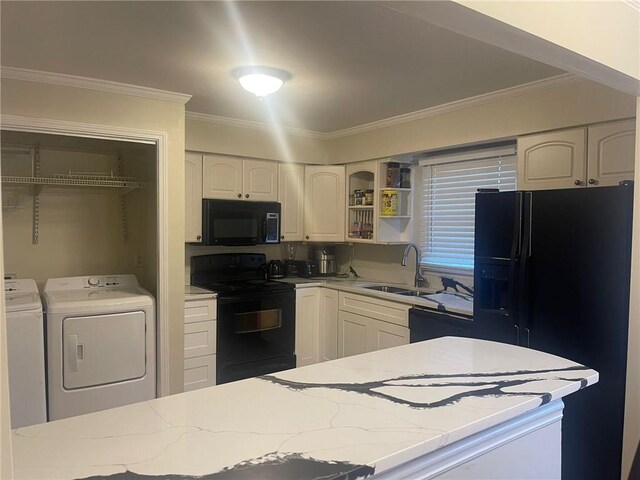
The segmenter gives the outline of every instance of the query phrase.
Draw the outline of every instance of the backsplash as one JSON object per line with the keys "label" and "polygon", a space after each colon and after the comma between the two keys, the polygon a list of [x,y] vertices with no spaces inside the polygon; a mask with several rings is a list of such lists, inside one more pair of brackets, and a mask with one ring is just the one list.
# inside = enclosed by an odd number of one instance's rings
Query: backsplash
{"label": "backsplash", "polygon": [[[356,244],[352,245],[341,245],[336,247],[336,256],[339,272],[347,272],[353,254],[352,266],[361,277],[372,280],[381,282],[413,284],[415,273],[415,254],[413,250],[409,255],[407,266],[402,267],[401,262],[405,245],[377,245]],[[426,281],[424,287],[440,290],[453,283],[445,281],[443,285],[443,278],[453,280],[473,290],[473,275],[457,275],[433,272],[422,274]],[[458,285],[458,290],[464,294],[465,290]],[[449,291],[453,291],[450,285]]]}
{"label": "backsplash", "polygon": [[[209,247],[185,244],[185,284],[189,284],[191,270],[190,266],[191,262],[191,257],[201,255],[225,253],[254,253],[265,254],[267,261],[274,259],[280,259],[282,260],[287,258],[287,246],[290,243],[283,243],[276,245],[264,245],[235,247],[215,246]],[[297,243],[296,260],[302,260],[307,259],[310,250],[308,246]]]}

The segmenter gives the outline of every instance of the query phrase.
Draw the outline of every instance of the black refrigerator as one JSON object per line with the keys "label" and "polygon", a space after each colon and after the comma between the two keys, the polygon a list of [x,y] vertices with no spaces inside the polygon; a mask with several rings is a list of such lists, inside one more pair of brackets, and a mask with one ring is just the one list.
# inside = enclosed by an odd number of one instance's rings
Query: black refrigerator
{"label": "black refrigerator", "polygon": [[578,394],[566,397],[562,431],[562,479],[620,479],[621,466],[627,353],[630,282],[633,182],[622,182],[620,186],[537,191],[479,192],[476,197],[474,278],[474,323],[479,337],[518,345],[564,357],[597,370],[600,375],[599,383]]}

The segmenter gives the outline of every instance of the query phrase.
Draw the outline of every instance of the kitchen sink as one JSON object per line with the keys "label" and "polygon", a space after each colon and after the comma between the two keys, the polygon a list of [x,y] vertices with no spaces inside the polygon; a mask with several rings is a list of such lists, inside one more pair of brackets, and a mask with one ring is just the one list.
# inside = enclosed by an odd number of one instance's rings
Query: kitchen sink
{"label": "kitchen sink", "polygon": [[404,295],[412,295],[414,292],[403,287],[399,287],[382,285],[370,285],[368,286],[362,286],[362,288],[367,289],[383,292],[390,293],[394,293]]}

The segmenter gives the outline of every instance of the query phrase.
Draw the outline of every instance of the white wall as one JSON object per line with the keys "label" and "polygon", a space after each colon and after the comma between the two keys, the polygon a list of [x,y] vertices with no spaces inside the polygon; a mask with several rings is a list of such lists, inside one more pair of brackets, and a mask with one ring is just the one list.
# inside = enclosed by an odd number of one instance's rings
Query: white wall
{"label": "white wall", "polygon": [[[152,158],[129,158],[122,161],[125,171],[127,164],[137,163],[137,179],[153,186],[148,191],[138,190],[128,193],[125,197],[128,239],[124,241],[120,197],[121,191],[90,188],[46,187],[40,194],[39,241],[33,245],[33,187],[4,185],[3,190],[3,204],[5,273],[15,273],[20,278],[35,278],[41,291],[47,278],[99,274],[135,273],[145,288],[156,292],[155,262],[156,246],[155,217],[157,213],[155,198],[155,148],[146,146]],[[56,173],[77,172],[117,172],[117,154],[110,152],[100,153],[79,149],[72,150],[42,146],[40,150],[40,175],[46,177]],[[4,156],[2,168],[5,175],[30,175],[31,160],[24,157],[12,159]],[[135,267],[135,253],[141,253],[147,261],[143,267]],[[11,141],[11,131],[3,134],[3,144]],[[27,136],[21,135],[25,145],[33,145],[38,137],[29,142]],[[154,228],[145,228],[149,219]],[[73,144],[73,139],[67,142],[67,148]],[[90,148],[86,141],[82,148]]]}
{"label": "white wall", "polygon": [[322,164],[327,163],[327,148],[325,140],[292,134],[272,129],[251,128],[221,123],[214,123],[187,117],[185,142],[187,150],[200,152],[224,154],[245,157],[300,163]]}

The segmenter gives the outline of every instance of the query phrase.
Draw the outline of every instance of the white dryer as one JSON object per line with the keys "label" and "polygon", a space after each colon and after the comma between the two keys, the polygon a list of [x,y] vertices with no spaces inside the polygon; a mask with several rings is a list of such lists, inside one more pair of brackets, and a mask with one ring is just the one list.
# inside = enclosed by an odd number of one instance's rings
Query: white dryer
{"label": "white dryer", "polygon": [[33,279],[5,280],[5,304],[7,323],[7,343],[11,422],[12,429],[47,422],[45,380],[45,347],[42,305],[36,283]]}
{"label": "white dryer", "polygon": [[74,277],[49,279],[46,283],[43,294],[47,328],[48,378],[48,397],[49,419],[55,420],[156,398],[155,302],[151,294],[140,287],[134,275],[115,275],[108,276]]}

